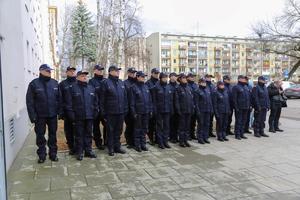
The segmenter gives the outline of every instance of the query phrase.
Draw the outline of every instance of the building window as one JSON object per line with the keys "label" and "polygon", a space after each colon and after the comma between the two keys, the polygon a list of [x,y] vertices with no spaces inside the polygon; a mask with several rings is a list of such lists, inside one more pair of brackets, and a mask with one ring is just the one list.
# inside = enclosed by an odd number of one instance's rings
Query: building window
{"label": "building window", "polygon": [[176,63],[176,59],[174,59],[173,61],[174,65]]}

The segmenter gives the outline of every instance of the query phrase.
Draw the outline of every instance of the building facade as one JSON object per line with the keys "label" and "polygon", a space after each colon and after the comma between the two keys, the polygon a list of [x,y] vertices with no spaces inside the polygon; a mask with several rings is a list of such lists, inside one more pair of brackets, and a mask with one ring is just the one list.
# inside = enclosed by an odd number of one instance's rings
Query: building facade
{"label": "building facade", "polygon": [[29,82],[39,76],[39,66],[43,63],[47,63],[51,64],[50,59],[48,5],[48,1],[40,0],[0,0],[0,37],[2,38],[0,41],[1,68],[3,102],[0,102],[3,107],[3,128],[0,132],[3,130],[4,137],[6,164],[7,171],[13,162],[17,154],[23,145],[26,138],[29,133],[32,126],[28,119],[25,97]]}
{"label": "building facade", "polygon": [[146,40],[146,45],[149,52],[150,61],[149,68],[158,67],[164,72],[192,72],[196,73],[200,76],[207,73],[215,75],[218,80],[224,75],[230,75],[234,80],[240,74],[244,74],[253,77],[257,77],[262,74],[269,77],[282,76],[283,70],[288,70],[294,65],[295,61],[287,56],[274,54],[267,51],[261,41],[257,40],[233,37],[214,37],[204,36],[184,35],[170,34],[152,33]]}

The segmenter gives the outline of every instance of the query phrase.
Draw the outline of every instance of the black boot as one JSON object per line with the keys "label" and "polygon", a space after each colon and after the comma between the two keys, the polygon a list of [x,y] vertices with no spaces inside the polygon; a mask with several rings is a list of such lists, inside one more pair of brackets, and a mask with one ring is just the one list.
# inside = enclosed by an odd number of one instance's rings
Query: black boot
{"label": "black boot", "polygon": [[269,130],[269,132],[274,133],[276,133],[275,128],[270,127]]}
{"label": "black boot", "polygon": [[145,146],[143,146],[141,147],[142,151],[148,151],[148,148]]}
{"label": "black boot", "polygon": [[86,157],[93,158],[97,158],[97,155],[92,151],[87,151],[89,152],[85,152],[84,156]]}
{"label": "black boot", "polygon": [[84,154],[78,154],[77,156],[77,160],[80,161],[82,161],[84,156],[82,155]]}
{"label": "black boot", "polygon": [[206,144],[205,143],[203,139],[198,139],[198,143],[202,144]]}
{"label": "black boot", "polygon": [[53,162],[58,162],[58,160],[59,160],[57,156],[56,155],[54,156],[50,156],[49,159]]}
{"label": "black boot", "polygon": [[171,147],[168,143],[164,143],[164,147],[170,149]]}
{"label": "black boot", "polygon": [[191,145],[187,142],[189,141],[185,141],[184,143],[186,147],[191,147]]}

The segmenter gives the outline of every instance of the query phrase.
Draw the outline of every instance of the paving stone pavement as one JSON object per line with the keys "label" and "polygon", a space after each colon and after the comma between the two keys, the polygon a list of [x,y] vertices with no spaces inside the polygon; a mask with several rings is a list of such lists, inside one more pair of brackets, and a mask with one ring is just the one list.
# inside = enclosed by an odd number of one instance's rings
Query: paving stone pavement
{"label": "paving stone pavement", "polygon": [[84,159],[81,163],[65,152],[59,153],[60,162],[54,163],[47,160],[45,164],[40,165],[36,163],[34,139],[34,134],[30,135],[8,174],[9,200],[72,200],[97,200],[113,199],[136,200],[199,200],[229,199],[242,200],[260,199],[267,200],[300,200],[300,122],[283,117],[281,121],[284,133],[270,134],[271,138],[256,138],[250,135],[248,140],[237,141],[231,136],[229,142],[222,143],[211,138],[212,144],[208,145],[201,145],[192,141],[192,148],[181,148],[176,145],[172,145],[172,149],[163,151],[155,147],[149,146],[150,152],[137,153],[133,150],[127,150],[128,154],[109,157],[105,151],[95,150],[98,155],[98,159]]}

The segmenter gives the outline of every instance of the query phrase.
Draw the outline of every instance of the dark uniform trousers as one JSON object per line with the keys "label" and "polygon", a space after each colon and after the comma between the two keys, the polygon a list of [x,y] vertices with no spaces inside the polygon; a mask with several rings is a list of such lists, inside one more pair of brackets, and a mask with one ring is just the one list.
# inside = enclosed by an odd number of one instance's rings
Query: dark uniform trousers
{"label": "dark uniform trousers", "polygon": [[191,118],[191,114],[181,114],[179,117],[179,124],[178,128],[179,136],[179,141],[180,143],[187,142],[187,141],[189,137],[190,132]]}
{"label": "dark uniform trousers", "polygon": [[74,122],[70,119],[68,117],[64,117],[64,129],[65,135],[67,142],[68,148],[73,151],[76,151],[75,146],[76,148],[75,143],[75,134],[76,136],[75,130],[76,130],[74,126]]}
{"label": "dark uniform trousers", "polygon": [[84,149],[85,152],[91,152],[92,150],[92,135],[93,123],[93,119],[87,119],[85,120],[77,120],[75,121],[76,135],[76,151],[78,154],[82,154]]}
{"label": "dark uniform trousers", "polygon": [[270,129],[279,129],[279,121],[281,113],[282,107],[281,102],[277,102],[271,101],[271,110],[269,118],[269,125]]}
{"label": "dark uniform trousers", "polygon": [[57,117],[54,117],[50,118],[37,118],[34,129],[35,129],[36,137],[36,144],[38,147],[37,154],[38,154],[40,158],[45,158],[47,154],[46,151],[46,142],[47,142],[45,138],[46,128],[47,125],[48,129],[48,143],[47,143],[49,150],[49,156],[51,157],[55,157],[57,153],[57,141],[56,137],[57,125]]}
{"label": "dark uniform trousers", "polygon": [[168,113],[158,113],[156,116],[156,125],[157,123],[156,141],[158,144],[163,145],[168,142],[170,130],[170,114]]}
{"label": "dark uniform trousers", "polygon": [[[98,147],[102,145],[105,145],[107,143],[107,139],[106,124],[105,120],[99,115],[100,116],[96,116],[98,117],[94,119],[93,126],[93,136],[96,146]],[[101,134],[100,126],[100,122],[102,123],[103,127],[103,133]]]}
{"label": "dark uniform trousers", "polygon": [[192,114],[191,117],[191,125],[189,126],[191,126],[190,130],[190,134],[189,139],[195,139],[195,130],[197,117],[196,114]]}
{"label": "dark uniform trousers", "polygon": [[172,114],[170,118],[170,140],[173,141],[178,141],[178,128],[179,118],[178,114]]}
{"label": "dark uniform trousers", "polygon": [[226,137],[226,131],[227,131],[229,114],[225,113],[220,113],[218,117],[216,117],[217,123],[216,122],[217,128],[216,126],[217,130],[217,137],[220,139],[225,139]]}
{"label": "dark uniform trousers", "polygon": [[247,115],[247,117],[244,129],[245,133],[247,131],[249,131],[250,120],[252,109],[249,109]]}
{"label": "dark uniform trousers", "polygon": [[202,112],[201,112],[199,117],[198,115],[198,119],[197,134],[197,139],[200,140],[207,140],[209,136],[209,132],[210,122],[212,114],[209,112]]}
{"label": "dark uniform trousers", "polygon": [[244,135],[244,129],[247,122],[247,118],[249,109],[241,109],[237,110],[239,111],[235,110],[235,134],[238,138],[239,135],[240,137]]}
{"label": "dark uniform trousers", "polygon": [[134,122],[134,143],[135,147],[146,147],[146,135],[148,128],[149,119],[149,115],[147,114],[137,114],[137,115]]}
{"label": "dark uniform trousers", "polygon": [[109,151],[119,150],[121,148],[120,137],[122,132],[124,120],[124,114],[110,114],[106,116],[107,122],[107,134],[108,132],[107,139],[107,144]]}
{"label": "dark uniform trousers", "polygon": [[228,117],[226,131],[226,135],[228,135],[231,131],[231,126],[233,114],[233,109],[230,109],[230,113],[227,115]]}
{"label": "dark uniform trousers", "polygon": [[260,135],[264,133],[265,124],[267,112],[267,109],[265,108],[260,109],[262,110],[254,111],[254,133],[259,134],[260,134]]}
{"label": "dark uniform trousers", "polygon": [[133,118],[131,113],[128,113],[125,117],[125,122],[126,126],[125,133],[124,132],[125,136],[127,145],[133,146],[134,144],[134,136],[133,138],[135,124],[134,123],[135,119]]}

